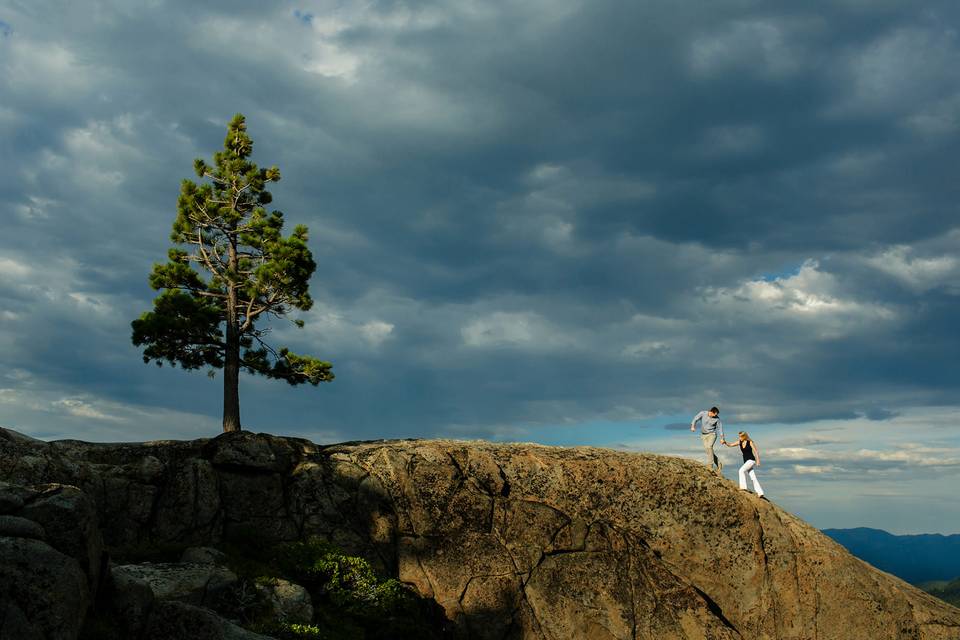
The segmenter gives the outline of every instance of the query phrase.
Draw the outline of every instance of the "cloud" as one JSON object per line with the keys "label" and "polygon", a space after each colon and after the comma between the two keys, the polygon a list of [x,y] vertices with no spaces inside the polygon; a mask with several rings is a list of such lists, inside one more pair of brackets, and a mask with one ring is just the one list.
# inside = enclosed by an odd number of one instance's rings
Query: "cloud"
{"label": "cloud", "polygon": [[827,475],[827,480],[839,473],[860,473],[871,472],[894,473],[910,468],[925,468],[948,469],[960,467],[960,448],[937,448],[918,445],[906,445],[896,450],[884,449],[874,449],[838,450],[834,448],[777,447],[765,451],[766,457],[781,462],[792,462],[793,472],[803,474],[822,473]]}
{"label": "cloud", "polygon": [[758,151],[764,146],[765,139],[762,129],[755,126],[748,125],[744,126],[729,126],[713,127],[705,132],[701,151],[707,156],[741,155]]}
{"label": "cloud", "polygon": [[895,411],[891,411],[880,407],[875,407],[864,410],[864,416],[871,420],[879,420],[877,421],[888,420],[896,417],[900,414]]}
{"label": "cloud", "polygon": [[361,325],[360,330],[365,339],[373,345],[379,345],[385,340],[389,338],[393,331],[395,325],[381,321],[374,320]]}
{"label": "cloud", "polygon": [[704,293],[709,303],[718,310],[762,322],[785,322],[806,324],[821,337],[835,337],[854,330],[863,324],[896,320],[895,312],[881,304],[858,300],[846,296],[838,279],[834,274],[822,270],[818,262],[812,259],[804,262],[796,274],[769,280],[763,279],[746,281],[735,288],[706,289]]}
{"label": "cloud", "polygon": [[25,277],[31,273],[31,268],[27,265],[10,258],[4,258],[0,257],[0,273],[6,278],[13,279]]}
{"label": "cloud", "polygon": [[824,474],[833,477],[840,469],[833,465],[801,465],[797,464],[792,467],[794,473],[801,475],[819,475]]}
{"label": "cloud", "polygon": [[64,398],[54,402],[53,407],[73,416],[101,421],[110,421],[123,422],[124,420],[118,416],[106,413],[89,402],[81,398]]}
{"label": "cloud", "polygon": [[908,246],[894,246],[876,255],[866,258],[866,263],[877,270],[894,278],[915,292],[922,292],[938,287],[948,288],[954,293],[960,293],[957,282],[960,282],[960,261],[953,255],[939,255],[927,257],[913,255],[914,249]]}
{"label": "cloud", "polygon": [[735,19],[711,32],[695,37],[690,44],[690,64],[695,73],[705,75],[731,70],[777,77],[788,75],[798,70],[803,56],[790,42],[785,25],[769,19]]}
{"label": "cloud", "polygon": [[81,5],[11,5],[0,19],[0,163],[11,169],[0,174],[0,372],[0,423],[36,434],[136,438],[217,432],[220,378],[143,365],[129,338],[129,322],[151,306],[146,274],[166,253],[179,182],[222,145],[225,123],[238,111],[247,115],[257,162],[282,168],[273,203],[291,224],[306,223],[318,268],[303,331],[281,322],[270,326],[273,341],[334,362],[334,383],[303,389],[245,377],[241,390],[244,423],[272,431],[350,438],[448,435],[549,440],[563,424],[563,442],[635,443],[615,425],[667,425],[642,432],[670,438],[699,407],[719,404],[732,425],[780,425],[796,434],[763,446],[785,451],[783,464],[763,465],[773,477],[805,484],[862,473],[886,482],[896,473],[923,487],[933,473],[951,473],[954,454],[910,450],[904,459],[873,457],[900,448],[864,442],[857,434],[892,428],[915,429],[922,444],[940,440],[918,413],[957,404],[959,234],[950,172],[960,134],[957,9],[952,3],[859,2],[760,5],[723,0],[690,11],[667,3],[347,3],[316,0],[283,5],[102,2],[94,17]]}
{"label": "cloud", "polygon": [[558,330],[538,314],[530,312],[506,312],[496,311],[486,316],[472,320],[460,329],[464,344],[470,347],[486,347],[547,348],[563,346],[569,342]]}
{"label": "cloud", "polygon": [[846,72],[850,94],[844,108],[871,114],[886,113],[910,113],[919,105],[927,105],[943,96],[943,91],[950,91],[953,86],[949,79],[951,71],[960,61],[960,50],[956,34],[933,24],[900,26],[884,33],[848,58]]}

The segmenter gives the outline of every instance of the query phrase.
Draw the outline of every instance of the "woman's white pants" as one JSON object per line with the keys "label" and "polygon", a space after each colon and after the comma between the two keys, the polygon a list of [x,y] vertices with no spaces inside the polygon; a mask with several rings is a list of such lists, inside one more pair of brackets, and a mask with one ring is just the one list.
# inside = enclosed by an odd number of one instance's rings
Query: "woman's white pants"
{"label": "woman's white pants", "polygon": [[754,486],[755,493],[759,496],[765,495],[753,469],[757,463],[753,460],[748,460],[739,468],[739,484],[740,488],[746,490],[747,488],[747,482],[746,478],[748,474]]}

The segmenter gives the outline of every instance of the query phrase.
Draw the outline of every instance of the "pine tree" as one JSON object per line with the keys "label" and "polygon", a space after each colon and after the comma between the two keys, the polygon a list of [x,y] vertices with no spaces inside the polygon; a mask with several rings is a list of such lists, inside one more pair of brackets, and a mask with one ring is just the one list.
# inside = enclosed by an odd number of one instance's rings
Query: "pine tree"
{"label": "pine tree", "polygon": [[[132,322],[132,343],[144,347],[143,362],[178,364],[186,369],[223,368],[224,396],[223,431],[240,430],[239,377],[240,370],[286,381],[291,384],[328,382],[334,378],[329,362],[292,353],[286,348],[274,349],[263,339],[270,330],[257,325],[270,316],[283,319],[292,309],[307,310],[312,306],[307,284],[316,267],[307,245],[308,229],[299,224],[288,238],[282,237],[283,213],[264,209],[273,199],[266,184],[280,180],[278,168],[261,169],[249,160],[254,146],[246,131],[245,117],[238,113],[230,122],[223,150],[214,154],[212,167],[199,158],[194,163],[195,174],[204,181],[199,184],[187,179],[182,182],[171,240],[177,245],[169,250],[167,264],[155,264],[148,281],[153,289],[162,291],[154,301],[154,308]],[[292,321],[301,328],[303,320]],[[203,276],[194,266],[206,272]]]}

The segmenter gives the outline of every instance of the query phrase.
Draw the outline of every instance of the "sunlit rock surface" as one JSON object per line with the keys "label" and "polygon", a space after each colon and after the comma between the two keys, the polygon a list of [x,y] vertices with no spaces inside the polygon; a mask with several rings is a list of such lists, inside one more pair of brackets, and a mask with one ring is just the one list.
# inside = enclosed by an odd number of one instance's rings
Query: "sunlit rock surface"
{"label": "sunlit rock surface", "polygon": [[366,557],[385,574],[395,575],[441,605],[460,638],[614,638],[921,639],[960,638],[960,611],[852,557],[840,545],[775,505],[743,492],[695,462],[670,457],[596,449],[449,441],[387,441],[318,446],[304,440],[238,432],[207,440],[131,444],[45,443],[0,430],[0,457],[6,481],[26,485],[53,482],[79,486],[95,503],[106,547],[115,554],[156,547],[213,545],[236,536],[257,535],[269,540],[292,540],[320,534],[348,552]]}

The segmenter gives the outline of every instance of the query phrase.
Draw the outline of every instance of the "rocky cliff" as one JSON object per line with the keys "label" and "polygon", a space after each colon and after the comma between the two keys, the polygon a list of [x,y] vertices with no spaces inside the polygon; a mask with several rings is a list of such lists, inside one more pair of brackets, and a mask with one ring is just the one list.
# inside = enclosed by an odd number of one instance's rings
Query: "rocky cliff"
{"label": "rocky cliff", "polygon": [[[448,441],[387,441],[318,446],[304,440],[240,432],[207,440],[129,444],[93,444],[75,441],[40,442],[0,429],[0,480],[22,486],[56,483],[77,487],[95,508],[105,550],[119,558],[146,550],[220,544],[251,533],[276,542],[319,536],[371,561],[383,574],[395,576],[441,606],[457,638],[619,639],[623,638],[786,639],[960,639],[960,611],[852,557],[841,546],[772,503],[762,501],[690,460],[596,449]],[[71,592],[95,581],[97,539],[70,555],[79,570],[63,574]],[[29,539],[6,532],[0,548],[29,556]]]}

